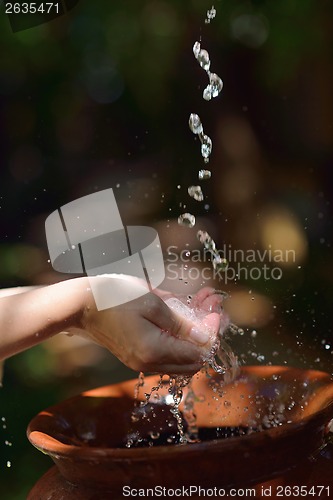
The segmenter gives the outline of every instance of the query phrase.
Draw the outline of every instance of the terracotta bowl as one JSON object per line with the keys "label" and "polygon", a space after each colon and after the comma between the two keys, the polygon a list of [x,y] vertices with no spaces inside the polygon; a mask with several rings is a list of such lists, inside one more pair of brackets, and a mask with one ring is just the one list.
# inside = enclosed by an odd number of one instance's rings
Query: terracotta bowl
{"label": "terracotta bowl", "polygon": [[[256,483],[283,474],[321,448],[328,432],[328,425],[333,416],[333,382],[328,374],[317,371],[308,371],[286,367],[244,367],[235,381],[221,388],[219,384],[219,375],[213,373],[209,379],[204,373],[194,377],[193,388],[198,400],[195,407],[202,442],[192,444],[168,444],[168,437],[176,435],[175,417],[170,413],[168,388],[166,384],[159,391],[159,399],[152,398],[150,403],[145,407],[146,417],[136,424],[130,423],[133,409],[133,397],[136,380],[129,381],[92,390],[62,402],[39,413],[30,423],[27,432],[29,440],[36,448],[50,456],[57,466],[61,476],[73,484],[96,490],[121,492],[124,485],[141,488],[163,485],[169,488],[197,484],[203,487],[216,486],[226,488]],[[125,448],[128,436],[138,429],[145,447]],[[141,395],[155,385],[158,378],[150,375],[146,380]]]}

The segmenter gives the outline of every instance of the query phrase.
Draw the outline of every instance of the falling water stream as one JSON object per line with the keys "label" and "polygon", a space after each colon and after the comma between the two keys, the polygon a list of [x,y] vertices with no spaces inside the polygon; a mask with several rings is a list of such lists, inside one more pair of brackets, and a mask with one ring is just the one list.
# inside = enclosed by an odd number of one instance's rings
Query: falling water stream
{"label": "falling water stream", "polygon": [[[171,401],[170,411],[176,421],[178,437],[172,436],[168,438],[168,442],[176,442],[180,444],[191,443],[200,441],[194,406],[197,398],[193,391],[191,384],[192,376],[178,375],[169,375],[166,380]],[[238,372],[238,361],[231,349],[222,337],[223,331],[221,330],[206,356],[203,369],[209,378],[208,369],[209,365],[217,373],[221,375],[220,386],[234,378]],[[203,92],[203,99],[208,101],[219,96],[223,86],[222,80],[217,74],[210,71],[211,63],[209,53],[201,47],[201,42],[195,41],[193,48],[194,56],[208,77],[208,83]],[[143,402],[139,397],[140,390],[144,385],[144,375],[141,371],[135,390],[135,404],[131,417],[132,425],[142,419],[154,417],[155,413],[147,411],[152,397],[159,398],[158,392],[163,384],[163,375],[160,375],[158,384],[152,388],[148,393],[144,393]],[[213,267],[218,273],[226,270],[228,263],[226,259],[221,256],[212,237],[205,230],[197,230],[197,237],[204,249],[210,253]],[[201,145],[201,155],[205,164],[208,164],[213,145],[210,137],[205,133],[200,117],[195,113],[191,113],[189,119],[189,127],[193,134],[199,137]],[[188,189],[188,196],[201,203],[204,199],[204,194],[201,185],[190,185]],[[195,216],[190,213],[183,213],[178,218],[178,224],[192,229],[196,224]],[[132,430],[128,433],[126,447],[139,446],[143,439],[139,431]],[[201,169],[198,173],[198,179],[203,181],[211,178],[211,170]],[[209,23],[216,17],[216,11],[213,5],[207,13],[205,23]],[[230,323],[226,329],[233,334],[238,333],[242,334],[242,330]],[[150,432],[149,447],[160,437],[158,432]],[[182,400],[184,387],[188,387],[182,414],[178,408]],[[213,390],[218,394],[222,395],[223,391],[215,386]],[[221,294],[221,299],[228,294],[222,292],[216,292]]]}

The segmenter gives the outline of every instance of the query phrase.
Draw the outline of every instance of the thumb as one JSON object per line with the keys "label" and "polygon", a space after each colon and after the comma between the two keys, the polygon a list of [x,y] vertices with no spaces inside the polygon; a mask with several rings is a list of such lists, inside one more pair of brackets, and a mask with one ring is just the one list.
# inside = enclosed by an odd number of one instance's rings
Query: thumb
{"label": "thumb", "polygon": [[176,297],[167,300],[166,303],[170,309],[170,313],[175,318],[174,327],[171,331],[172,334],[177,337],[191,342],[202,347],[208,343],[211,344],[215,339],[220,327],[220,314],[215,311],[206,312],[203,310],[196,311],[189,305],[184,304],[183,302]]}
{"label": "thumb", "polygon": [[189,330],[185,328],[183,338],[185,341],[187,333],[187,339],[190,341],[200,345],[204,345],[208,342],[213,342],[216,337],[220,327],[220,315],[217,313],[211,313],[204,317],[200,322],[193,324],[191,322],[191,327]]}
{"label": "thumb", "polygon": [[169,331],[174,336],[183,340],[189,341],[199,346],[203,346],[214,341],[219,330],[221,318],[219,313],[215,312],[208,313],[199,319],[196,315],[189,314],[189,308],[185,305],[181,303],[177,298],[172,301],[168,301],[167,303],[173,323]]}
{"label": "thumb", "polygon": [[175,311],[162,300],[158,297],[151,294],[150,298],[155,306],[153,307],[145,308],[143,312],[143,316],[164,331],[177,338],[189,341],[202,347],[210,341],[214,341],[220,327],[220,314],[216,313],[207,314],[204,318],[195,322],[179,313]]}

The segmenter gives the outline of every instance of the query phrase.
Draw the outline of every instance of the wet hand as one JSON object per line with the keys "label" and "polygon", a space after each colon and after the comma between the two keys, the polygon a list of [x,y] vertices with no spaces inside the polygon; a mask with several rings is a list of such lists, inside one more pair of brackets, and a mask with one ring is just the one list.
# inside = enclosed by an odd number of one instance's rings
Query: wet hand
{"label": "wet hand", "polygon": [[[205,288],[192,298],[193,302],[190,306],[203,311],[200,320],[195,322],[173,310],[164,301],[173,296],[166,292],[156,290],[125,304],[101,311],[98,311],[92,297],[88,301],[82,319],[82,327],[86,335],[99,344],[107,348],[125,364],[131,368],[138,371],[166,373],[170,374],[183,373],[194,373],[201,368],[220,328],[223,317],[221,313],[221,296],[216,296],[213,289]],[[134,278],[129,283],[130,287],[142,286],[139,281]],[[100,280],[118,278],[95,277]]]}

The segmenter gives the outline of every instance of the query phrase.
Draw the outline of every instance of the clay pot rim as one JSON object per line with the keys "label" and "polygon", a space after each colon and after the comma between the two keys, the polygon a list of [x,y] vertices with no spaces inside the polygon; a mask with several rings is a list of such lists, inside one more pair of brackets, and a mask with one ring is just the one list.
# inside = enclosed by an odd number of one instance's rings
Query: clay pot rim
{"label": "clay pot rim", "polygon": [[[332,383],[327,386],[332,399],[319,410],[314,412],[298,421],[283,424],[277,427],[272,428],[246,435],[231,437],[225,440],[210,440],[198,443],[193,443],[188,446],[178,444],[171,446],[157,446],[144,448],[144,457],[142,448],[104,448],[89,446],[78,446],[66,444],[41,431],[32,430],[38,428],[38,420],[59,405],[54,405],[38,413],[30,422],[27,429],[27,436],[30,442],[40,451],[55,459],[70,459],[74,458],[79,461],[109,461],[111,457],[113,461],[128,459],[138,461],[144,461],[156,458],[169,460],[174,455],[202,454],[207,447],[211,450],[214,444],[214,451],[230,449],[241,443],[245,451],[253,446],[252,440],[259,446],[265,441],[270,441],[276,436],[287,438],[291,434],[307,425],[314,426],[321,421],[328,423],[333,416],[333,380],[329,373],[316,370],[307,370],[285,366],[243,366],[242,371],[243,375],[264,372],[269,377],[274,374],[290,370],[303,373],[308,372],[312,377],[325,378]],[[110,389],[119,385],[134,382],[131,380],[89,390],[63,401],[64,402],[85,396],[89,396],[98,391]],[[118,394],[113,397],[122,397]]]}

